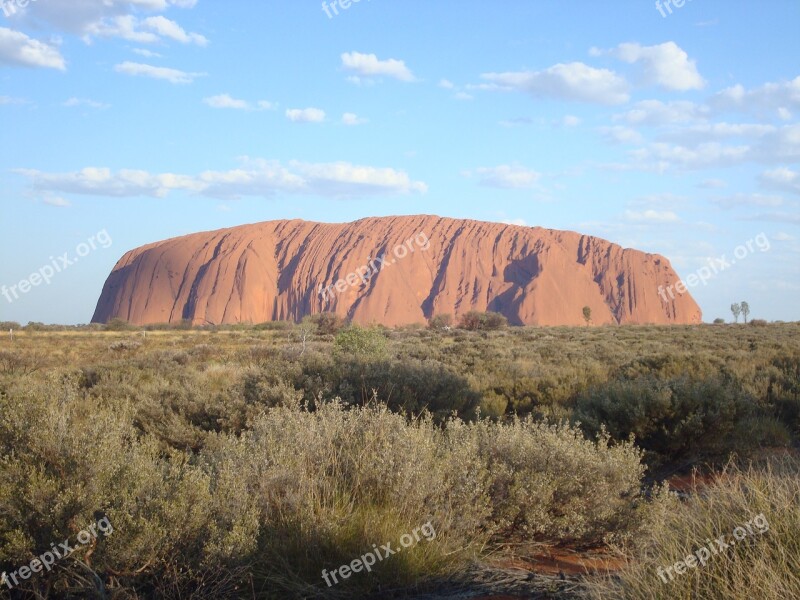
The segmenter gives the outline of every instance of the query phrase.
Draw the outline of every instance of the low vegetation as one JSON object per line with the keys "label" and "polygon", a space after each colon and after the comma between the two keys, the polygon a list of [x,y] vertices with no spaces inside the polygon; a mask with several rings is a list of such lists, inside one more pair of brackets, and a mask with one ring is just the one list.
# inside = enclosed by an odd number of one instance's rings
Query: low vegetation
{"label": "low vegetation", "polygon": [[[733,590],[751,564],[770,576],[773,590],[798,591],[777,558],[797,551],[797,517],[788,514],[798,495],[798,466],[793,453],[800,437],[800,324],[782,324],[681,327],[507,328],[504,323],[460,328],[445,317],[429,328],[352,327],[329,315],[303,322],[210,328],[133,328],[124,323],[79,330],[26,329],[0,342],[0,572],[11,573],[105,515],[115,532],[15,586],[22,598],[113,597],[223,598],[354,597],[398,588],[457,570],[489,551],[534,543],[620,550],[631,562],[616,580],[592,580],[595,598],[728,597],[723,594],[689,595],[700,584]],[[702,535],[730,530],[763,511],[774,530],[728,558],[647,597],[643,581],[654,565],[670,565]],[[728,468],[712,489],[681,504],[658,483],[663,477],[698,466],[740,464],[765,452],[783,455],[782,461]],[[436,539],[422,542],[329,589],[321,576],[400,536],[430,522]]]}

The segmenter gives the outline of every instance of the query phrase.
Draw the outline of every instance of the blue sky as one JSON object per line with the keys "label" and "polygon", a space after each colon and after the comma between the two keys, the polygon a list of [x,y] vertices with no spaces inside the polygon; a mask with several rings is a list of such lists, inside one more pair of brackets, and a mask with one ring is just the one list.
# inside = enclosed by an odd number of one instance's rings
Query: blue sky
{"label": "blue sky", "polygon": [[53,264],[51,280],[0,299],[0,320],[82,323],[90,319],[107,273],[124,252],[142,244],[192,232],[283,218],[340,222],[371,216],[421,213],[574,230],[668,257],[683,279],[714,260],[720,273],[691,290],[708,320],[730,316],[730,303],[747,299],[754,318],[800,320],[800,4],[795,0],[688,0],[680,6],[646,0],[603,2],[366,0],[324,9],[317,0],[269,0],[0,0],[0,214],[2,221],[0,284],[10,287]]}

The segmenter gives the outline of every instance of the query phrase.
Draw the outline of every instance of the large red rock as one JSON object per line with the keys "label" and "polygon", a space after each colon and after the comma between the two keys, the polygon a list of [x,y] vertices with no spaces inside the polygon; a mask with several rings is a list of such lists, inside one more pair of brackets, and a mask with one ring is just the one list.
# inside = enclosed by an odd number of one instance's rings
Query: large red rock
{"label": "large red rock", "polygon": [[266,222],[185,236],[140,247],[124,254],[107,279],[93,318],[94,323],[119,318],[134,324],[175,323],[187,318],[196,325],[300,319],[305,315],[329,311],[362,323],[380,323],[390,326],[424,322],[433,315],[447,313],[457,317],[471,310],[501,312],[514,324],[557,325],[584,325],[582,307],[591,307],[593,324],[621,323],[686,324],[701,322],[701,310],[689,294],[660,294],[659,286],[675,285],[678,277],[665,257],[624,248],[601,239],[572,232],[429,216],[367,218],[348,224],[324,224],[298,220]]}

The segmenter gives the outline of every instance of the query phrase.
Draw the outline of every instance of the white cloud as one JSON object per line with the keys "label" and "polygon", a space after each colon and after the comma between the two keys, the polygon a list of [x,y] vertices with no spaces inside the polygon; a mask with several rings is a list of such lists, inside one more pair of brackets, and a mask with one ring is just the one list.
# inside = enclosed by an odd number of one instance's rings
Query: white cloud
{"label": "white cloud", "polygon": [[634,104],[632,109],[623,114],[613,116],[615,121],[624,120],[633,125],[648,125],[652,126],[677,124],[705,119],[709,109],[692,102],[684,101],[663,102],[658,100],[645,100]]}
{"label": "white cloud", "polygon": [[110,105],[89,99],[84,99],[73,97],[63,103],[63,106],[68,107],[78,107],[83,106],[95,109],[106,109],[110,107]]}
{"label": "white cloud", "polygon": [[800,110],[800,75],[791,81],[777,82],[771,82],[750,90],[739,84],[722,90],[713,96],[710,103],[715,109],[722,111],[736,111],[770,115],[774,113],[782,120],[789,120],[791,116],[791,109]]}
{"label": "white cloud", "polygon": [[136,54],[148,58],[160,58],[163,56],[156,52],[146,49],[138,48],[134,48],[132,51]]}
{"label": "white cloud", "polygon": [[501,223],[509,225],[523,226],[527,226],[527,222],[524,219],[520,218],[516,218],[518,219],[513,219],[501,220]]}
{"label": "white cloud", "polygon": [[441,79],[438,85],[440,88],[451,90],[455,88],[455,86],[453,83],[446,79]]}
{"label": "white cloud", "polygon": [[354,73],[358,76],[367,77],[388,76],[406,82],[411,82],[415,81],[415,77],[402,60],[393,59],[383,60],[379,60],[375,54],[365,54],[357,52],[351,52],[341,54],[342,65],[345,69]]}
{"label": "white cloud", "polygon": [[773,241],[793,241],[797,238],[785,232],[779,232],[772,236]]}
{"label": "white cloud", "polygon": [[362,118],[358,117],[355,113],[344,113],[342,117],[342,123],[349,126],[355,126],[367,123],[367,119]]}
{"label": "white cloud", "polygon": [[27,102],[25,99],[16,97],[6,96],[0,96],[0,105],[22,104],[26,104]]}
{"label": "white cloud", "polygon": [[[710,135],[706,138],[713,141],[700,142],[698,136],[689,143],[672,144],[663,142],[652,143],[647,146],[628,152],[635,163],[628,165],[616,165],[617,170],[650,170],[663,173],[671,168],[694,170],[712,167],[731,167],[746,163],[758,163],[774,165],[792,163],[800,161],[800,124],[769,129],[768,132],[757,130],[761,135],[748,143],[741,143],[737,145],[724,144],[713,140]],[[728,126],[721,123],[724,132]],[[737,131],[737,125],[732,127],[731,131]],[[738,131],[749,131],[745,128]]]}
{"label": "white cloud", "polygon": [[751,146],[728,146],[715,142],[701,144],[690,148],[685,146],[662,143],[654,143],[645,148],[630,152],[633,157],[645,163],[654,160],[658,161],[662,171],[670,167],[678,167],[691,170],[719,166],[731,166],[745,162],[751,157]]}
{"label": "white cloud", "polygon": [[606,140],[612,143],[621,144],[640,144],[643,140],[642,135],[634,129],[623,126],[613,126],[611,127],[601,127],[599,130]]}
{"label": "white cloud", "polygon": [[324,121],[326,116],[325,111],[317,108],[306,108],[304,109],[287,109],[285,113],[287,118],[292,122],[301,123],[320,123]]}
{"label": "white cloud", "polygon": [[222,94],[202,99],[204,103],[213,108],[224,109],[249,110],[251,105],[247,101],[236,99],[227,94]]}
{"label": "white cloud", "polygon": [[256,104],[260,110],[272,110],[276,109],[278,105],[273,102],[265,100],[261,100]]}
{"label": "white cloud", "polygon": [[581,124],[582,120],[578,117],[573,115],[566,115],[561,119],[561,124],[566,127],[575,127]]}
{"label": "white cloud", "polygon": [[672,41],[652,46],[642,46],[637,43],[624,43],[611,50],[600,50],[593,48],[589,53],[594,56],[608,54],[624,62],[632,64],[637,63],[641,65],[643,79],[646,83],[658,85],[666,89],[678,91],[699,90],[705,86],[705,82],[697,70],[695,61],[689,59],[688,54],[676,44]]}
{"label": "white cloud", "polygon": [[697,187],[704,189],[719,189],[727,187],[727,183],[724,181],[719,179],[715,179],[707,179],[697,184]]}
{"label": "white cloud", "polygon": [[143,26],[158,33],[160,36],[175,40],[181,43],[188,44],[195,44],[201,46],[207,46],[208,40],[203,36],[196,33],[188,33],[175,22],[162,16],[147,17],[142,22]]}
{"label": "white cloud", "polygon": [[736,124],[722,122],[720,123],[695,125],[684,128],[677,128],[661,134],[658,139],[665,141],[669,141],[686,145],[692,145],[709,142],[715,140],[722,140],[732,138],[750,138],[754,140],[775,132],[776,128],[770,125],[740,123]]}
{"label": "white cloud", "polygon": [[48,2],[32,2],[15,17],[32,26],[48,25],[55,30],[81,36],[89,44],[94,36],[105,37],[117,37],[142,43],[150,43],[170,39],[184,43],[204,45],[208,42],[204,36],[184,31],[177,23],[161,16],[152,16],[140,20],[138,16],[144,13],[161,13],[172,7],[188,9],[195,7],[197,0],[52,0]]}
{"label": "white cloud", "polygon": [[763,186],[768,188],[800,194],[800,173],[784,167],[780,167],[773,170],[768,170],[761,174],[760,181]]}
{"label": "white cloud", "polygon": [[627,82],[613,71],[602,69],[596,69],[580,62],[574,62],[567,64],[557,64],[543,71],[530,71],[495,73],[486,73],[480,76],[490,84],[470,86],[470,89],[481,89],[493,91],[515,91],[528,93],[536,98],[548,98],[604,104],[617,104],[626,102],[629,98]]}
{"label": "white cloud", "polygon": [[63,57],[55,46],[31,38],[21,32],[2,27],[0,27],[0,64],[6,64],[16,66],[40,68],[54,68],[62,71],[66,69],[66,64]]}
{"label": "white cloud", "polygon": [[658,223],[673,223],[681,221],[676,213],[672,211],[660,211],[649,209],[650,210],[638,211],[633,211],[629,210],[625,211],[624,215],[627,220],[635,222]]}
{"label": "white cloud", "polygon": [[71,206],[71,203],[67,200],[59,196],[50,195],[46,195],[42,200],[43,203],[54,207],[65,208]]}
{"label": "white cloud", "polygon": [[[533,187],[541,176],[539,172],[519,166],[502,165],[489,168],[482,167],[475,170],[474,174],[478,176],[480,185],[490,187],[505,189],[529,189]],[[471,177],[473,173],[468,171],[464,174]]]}
{"label": "white cloud", "polygon": [[784,204],[783,198],[779,196],[771,196],[755,193],[738,193],[727,197],[712,199],[711,203],[725,209],[730,209],[740,207],[778,207]]}
{"label": "white cloud", "polygon": [[193,82],[195,78],[200,77],[205,75],[205,73],[190,73],[175,69],[163,67],[158,67],[146,64],[127,61],[116,65],[113,69],[117,72],[133,76],[143,76],[158,79],[166,80],[174,84],[188,84]]}
{"label": "white cloud", "polygon": [[152,174],[145,171],[126,169],[114,172],[106,168],[88,168],[68,173],[47,173],[35,170],[16,170],[29,179],[34,190],[50,194],[55,192],[112,197],[165,197],[175,190],[221,199],[229,199],[247,196],[271,197],[277,194],[298,194],[345,198],[393,194],[426,193],[426,183],[412,180],[405,172],[389,168],[379,168],[342,162],[328,163],[308,163],[293,161],[285,165],[279,162],[244,157],[239,168],[226,171],[207,171],[195,176],[168,173]]}

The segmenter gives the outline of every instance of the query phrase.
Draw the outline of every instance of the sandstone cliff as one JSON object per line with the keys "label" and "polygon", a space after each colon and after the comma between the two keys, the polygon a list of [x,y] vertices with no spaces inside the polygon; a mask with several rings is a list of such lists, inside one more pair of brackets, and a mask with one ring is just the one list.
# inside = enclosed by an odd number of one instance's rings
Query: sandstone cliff
{"label": "sandstone cliff", "polygon": [[101,323],[117,317],[138,325],[189,320],[196,324],[298,320],[308,314],[331,311],[360,323],[380,323],[390,326],[424,322],[432,315],[446,313],[458,316],[471,310],[501,312],[512,324],[583,325],[582,307],[591,307],[593,324],[625,323],[700,323],[701,310],[689,294],[659,295],[659,286],[675,285],[679,278],[664,257],[624,248],[601,239],[572,232],[427,216],[367,218],[348,224],[325,224],[295,220],[258,223],[162,241],[129,251],[119,260],[105,284],[92,321]]}

